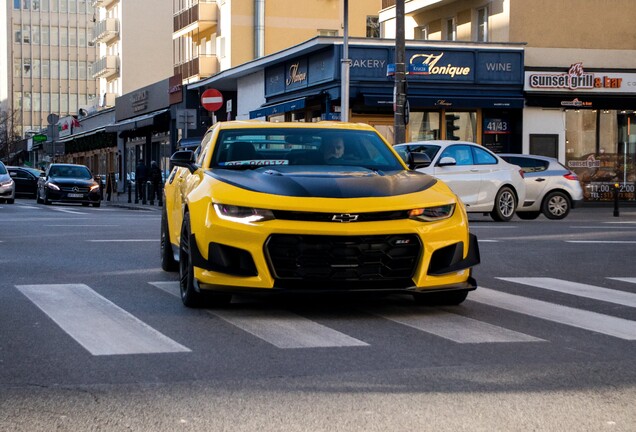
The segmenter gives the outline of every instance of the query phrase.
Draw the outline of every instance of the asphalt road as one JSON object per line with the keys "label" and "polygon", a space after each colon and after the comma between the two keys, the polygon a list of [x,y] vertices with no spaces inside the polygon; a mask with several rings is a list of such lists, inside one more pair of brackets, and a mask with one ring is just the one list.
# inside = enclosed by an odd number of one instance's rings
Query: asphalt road
{"label": "asphalt road", "polygon": [[474,273],[480,287],[461,306],[444,308],[416,306],[409,296],[373,297],[236,297],[228,309],[186,309],[178,299],[178,275],[161,271],[158,258],[160,209],[147,206],[140,210],[107,206],[95,209],[68,205],[38,206],[32,200],[18,199],[14,205],[0,204],[0,431],[390,431],[636,431],[636,208],[623,208],[620,217],[613,217],[611,208],[578,208],[564,221],[537,220],[496,223],[481,215],[471,216],[471,230],[479,237],[482,261]]}

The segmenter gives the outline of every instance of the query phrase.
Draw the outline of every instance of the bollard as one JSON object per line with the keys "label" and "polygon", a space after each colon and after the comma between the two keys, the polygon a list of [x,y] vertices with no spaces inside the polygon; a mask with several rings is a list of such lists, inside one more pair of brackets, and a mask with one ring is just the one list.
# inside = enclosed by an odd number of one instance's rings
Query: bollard
{"label": "bollard", "polygon": [[148,204],[147,203],[147,199],[148,195],[147,191],[148,189],[148,182],[143,182],[141,185],[142,203],[144,205]]}
{"label": "bollard", "polygon": [[128,203],[131,203],[132,201],[131,197],[132,193],[132,181],[129,180],[128,183]]}
{"label": "bollard", "polygon": [[615,183],[614,186],[614,209],[613,216],[618,218],[619,214],[619,183]]}

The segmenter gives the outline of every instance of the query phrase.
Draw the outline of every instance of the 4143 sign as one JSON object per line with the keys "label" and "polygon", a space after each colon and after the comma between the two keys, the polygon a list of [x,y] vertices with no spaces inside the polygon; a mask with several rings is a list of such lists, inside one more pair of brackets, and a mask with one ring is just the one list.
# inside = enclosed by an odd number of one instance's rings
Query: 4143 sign
{"label": "4143 sign", "polygon": [[506,119],[502,119],[486,118],[484,119],[483,132],[485,134],[511,134],[510,122]]}

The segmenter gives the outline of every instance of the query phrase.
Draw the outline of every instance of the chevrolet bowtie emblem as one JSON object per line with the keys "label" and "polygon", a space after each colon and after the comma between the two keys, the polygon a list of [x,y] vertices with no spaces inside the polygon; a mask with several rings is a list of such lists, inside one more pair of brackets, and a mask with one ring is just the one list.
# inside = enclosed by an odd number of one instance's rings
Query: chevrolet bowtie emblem
{"label": "chevrolet bowtie emblem", "polygon": [[359,216],[360,215],[344,214],[335,214],[337,215],[333,215],[331,220],[333,221],[342,222],[353,222],[358,220]]}

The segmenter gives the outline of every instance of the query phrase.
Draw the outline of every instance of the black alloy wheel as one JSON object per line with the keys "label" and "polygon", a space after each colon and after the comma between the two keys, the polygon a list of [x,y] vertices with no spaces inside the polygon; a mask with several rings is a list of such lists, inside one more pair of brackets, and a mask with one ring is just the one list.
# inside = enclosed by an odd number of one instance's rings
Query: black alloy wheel
{"label": "black alloy wheel", "polygon": [[161,223],[160,244],[160,250],[161,266],[164,271],[173,272],[178,270],[179,268],[175,259],[170,242],[169,230],[168,225],[166,212],[165,208],[162,213]]}

